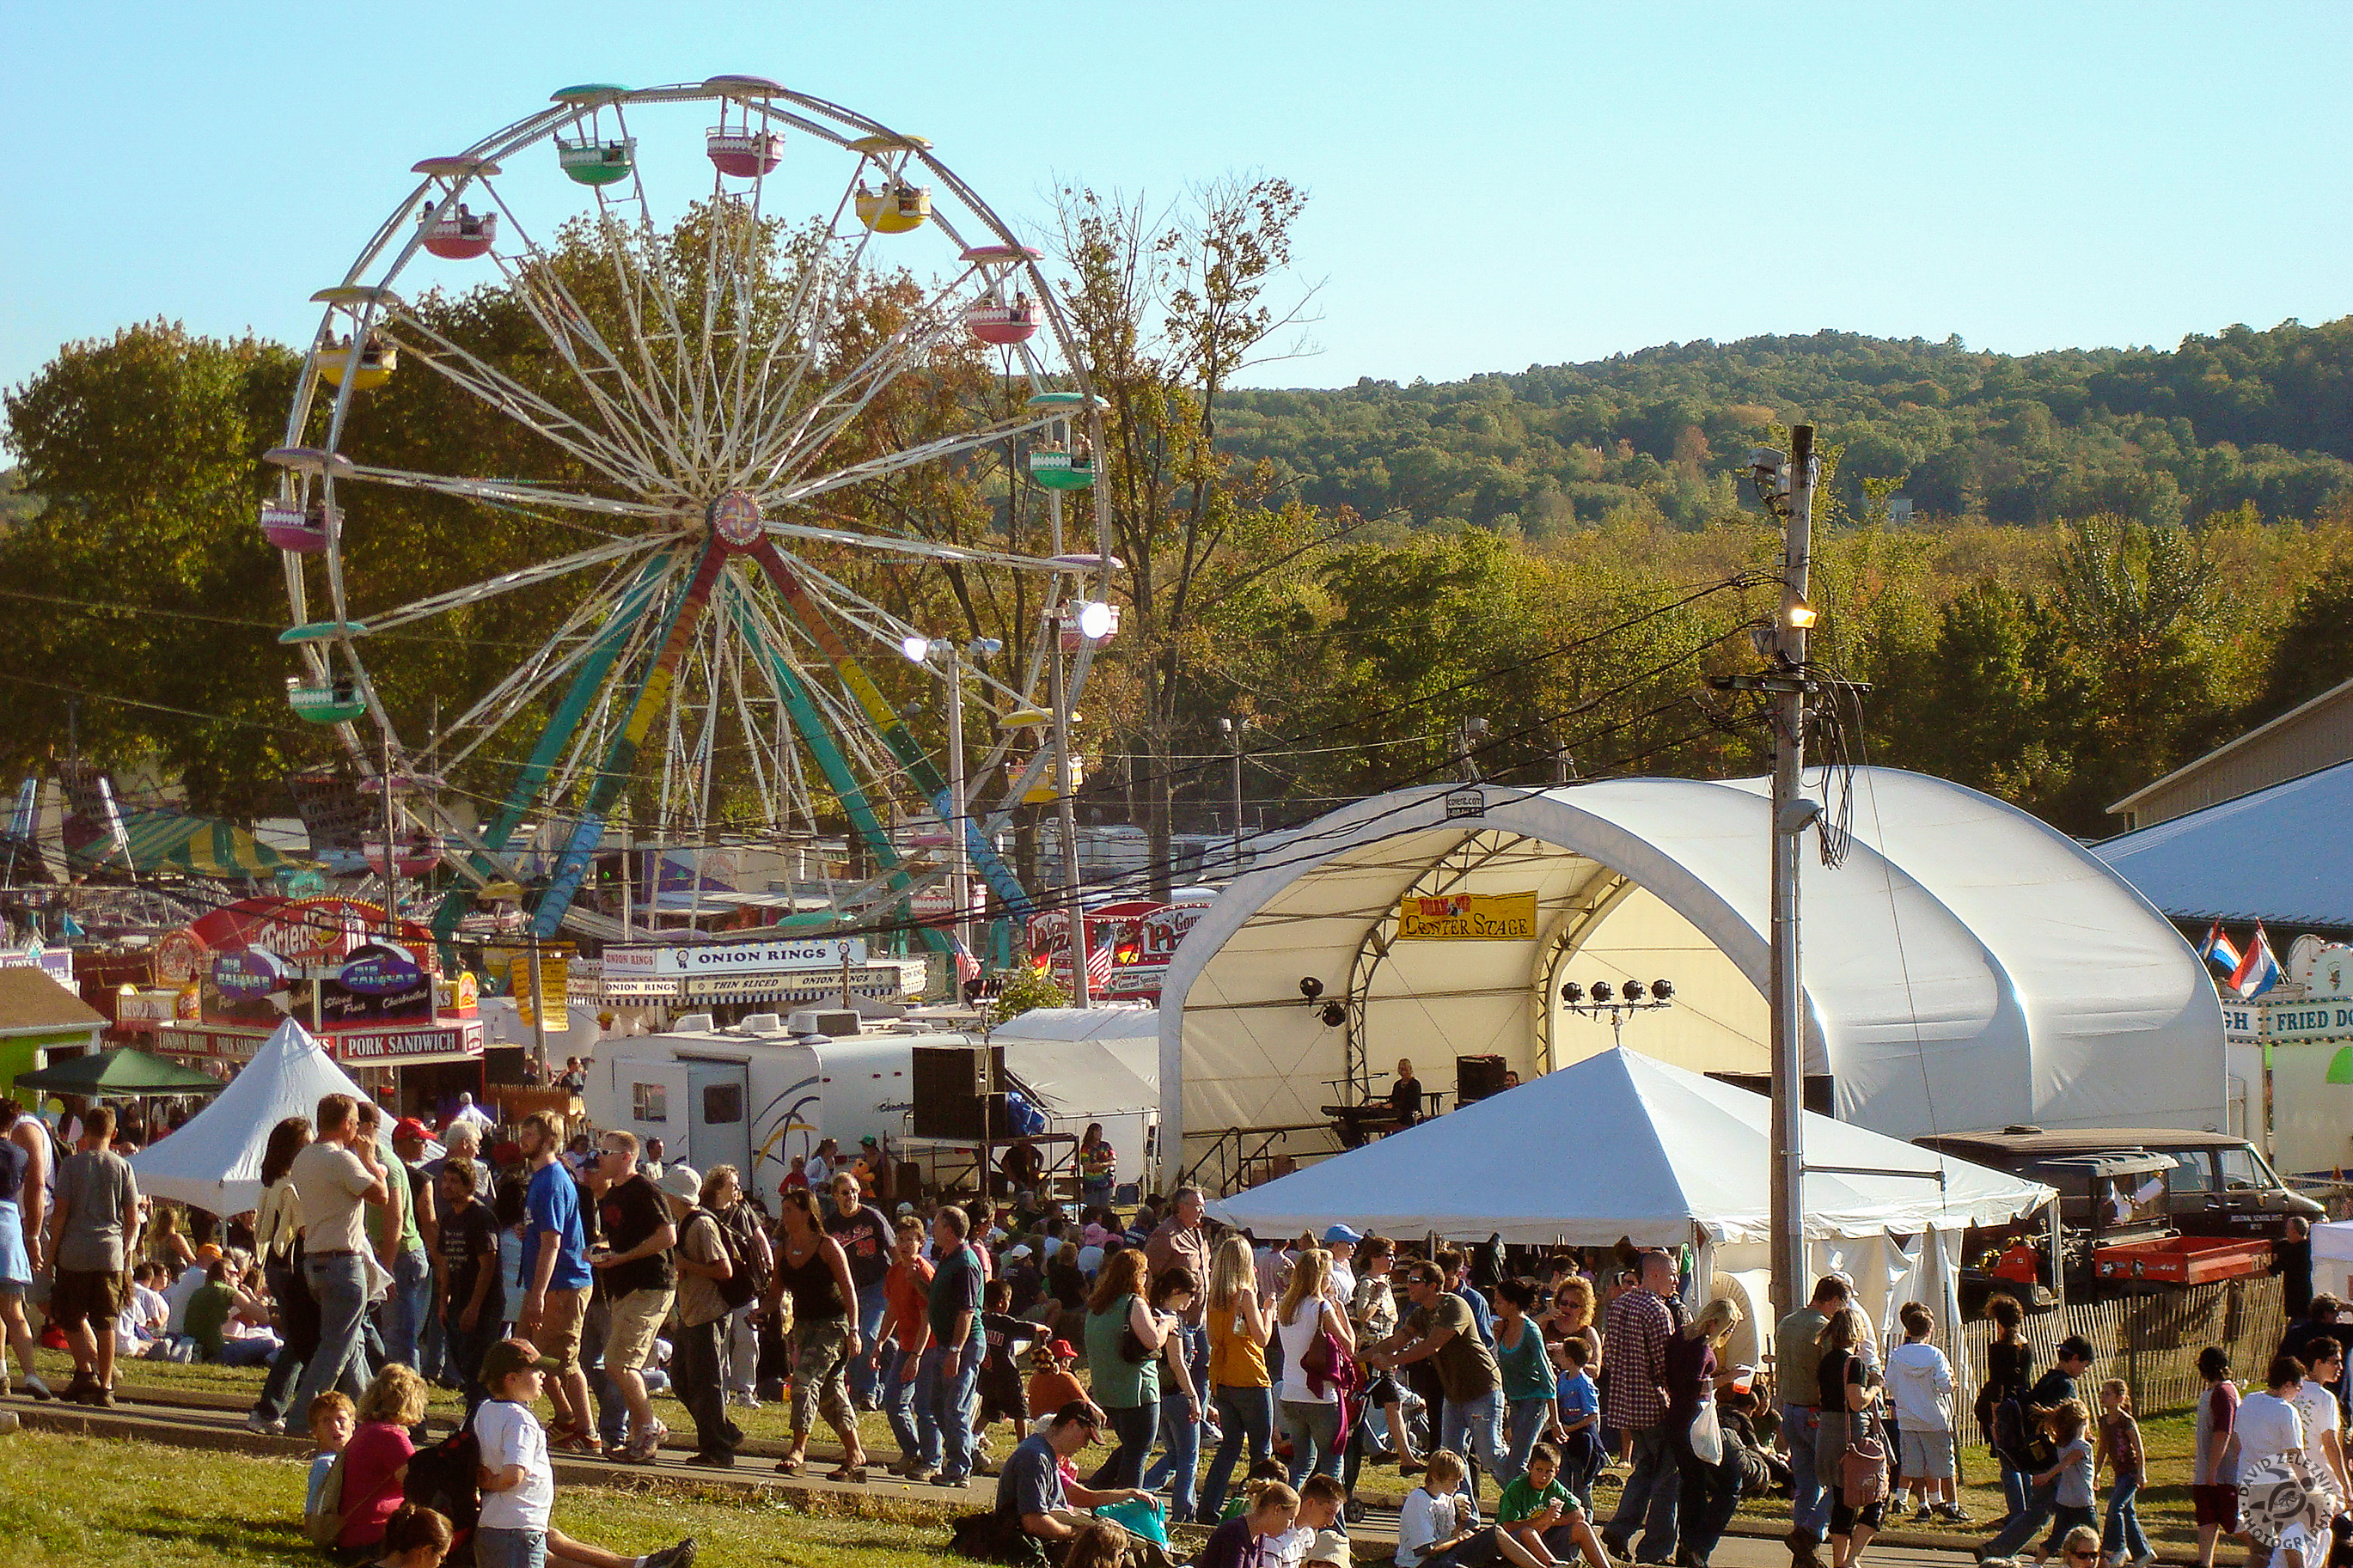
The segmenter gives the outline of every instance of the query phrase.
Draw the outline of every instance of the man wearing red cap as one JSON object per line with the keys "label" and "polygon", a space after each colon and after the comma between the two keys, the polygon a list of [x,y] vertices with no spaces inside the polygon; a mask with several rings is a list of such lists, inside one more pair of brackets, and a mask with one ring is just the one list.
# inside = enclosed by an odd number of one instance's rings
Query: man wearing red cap
{"label": "man wearing red cap", "polygon": [[[443,1349],[433,1293],[432,1259],[439,1254],[438,1207],[434,1182],[423,1168],[431,1132],[421,1121],[412,1115],[396,1121],[389,1138],[396,1160],[386,1175],[405,1178],[418,1247],[412,1253],[405,1248],[394,1275],[397,1310],[386,1310],[387,1356],[406,1363],[427,1377],[438,1375]],[[409,1346],[408,1357],[392,1356],[390,1341],[396,1331],[399,1342]]]}

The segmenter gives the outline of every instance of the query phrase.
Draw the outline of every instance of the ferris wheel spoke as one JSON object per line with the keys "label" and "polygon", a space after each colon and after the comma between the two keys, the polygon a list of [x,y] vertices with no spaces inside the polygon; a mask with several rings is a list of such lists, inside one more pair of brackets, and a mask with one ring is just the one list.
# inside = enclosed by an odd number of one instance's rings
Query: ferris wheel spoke
{"label": "ferris wheel spoke", "polygon": [[551,582],[603,563],[622,560],[657,547],[661,542],[659,538],[631,537],[527,567],[416,602],[368,619],[373,633],[392,629],[535,584]]}
{"label": "ferris wheel spoke", "polygon": [[[446,767],[453,767],[473,752],[540,691],[592,655],[596,642],[591,629],[605,626],[622,601],[621,582],[627,573],[615,573],[577,604],[565,620],[539,648],[438,731],[431,742],[438,761],[447,751]],[[471,742],[454,743],[449,737],[472,733]],[[662,568],[659,560],[650,569]]]}
{"label": "ferris wheel spoke", "polygon": [[[493,250],[492,257],[512,292],[567,366],[582,391],[597,407],[609,442],[629,453],[648,478],[660,471],[660,455],[648,446],[640,422],[626,414],[623,404],[633,404],[656,435],[666,432],[669,421],[646,388],[640,386],[594,322],[594,318],[564,279],[563,270],[534,237],[500,192],[486,180],[485,186],[508,219],[510,232],[524,251],[521,259]],[[600,375],[613,379],[624,395],[619,401],[598,384]],[[584,364],[577,346],[586,344],[601,365]]]}
{"label": "ferris wheel spoke", "polygon": [[489,407],[528,428],[607,479],[625,489],[641,489],[656,479],[655,472],[595,429],[484,361],[415,315],[404,312],[397,318],[399,324],[431,346],[404,345],[419,362]]}
{"label": "ferris wheel spoke", "polygon": [[[353,464],[345,478],[482,500],[491,503],[577,511],[609,518],[659,521],[677,518],[677,506],[592,496],[530,480],[474,479]],[[640,547],[649,542],[643,535],[604,535],[612,548]]]}
{"label": "ferris wheel spoke", "polygon": [[773,484],[806,468],[821,456],[840,431],[865,411],[875,396],[957,331],[961,313],[945,308],[978,269],[969,268],[909,312],[909,319],[802,408],[781,404],[765,426],[756,450],[775,455],[765,458],[765,484]]}

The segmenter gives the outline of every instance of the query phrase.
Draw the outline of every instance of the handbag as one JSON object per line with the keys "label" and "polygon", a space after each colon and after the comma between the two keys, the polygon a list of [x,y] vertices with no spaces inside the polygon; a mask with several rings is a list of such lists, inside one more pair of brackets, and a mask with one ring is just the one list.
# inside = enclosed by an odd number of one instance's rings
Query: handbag
{"label": "handbag", "polygon": [[1839,1479],[1840,1500],[1846,1508],[1859,1510],[1866,1508],[1884,1498],[1887,1486],[1886,1448],[1873,1426],[1858,1425],[1840,1460]]}
{"label": "handbag", "polygon": [[1723,1436],[1715,1400],[1709,1395],[1702,1395],[1689,1430],[1689,1442],[1694,1454],[1704,1465],[1714,1466],[1721,1464],[1724,1455]]}

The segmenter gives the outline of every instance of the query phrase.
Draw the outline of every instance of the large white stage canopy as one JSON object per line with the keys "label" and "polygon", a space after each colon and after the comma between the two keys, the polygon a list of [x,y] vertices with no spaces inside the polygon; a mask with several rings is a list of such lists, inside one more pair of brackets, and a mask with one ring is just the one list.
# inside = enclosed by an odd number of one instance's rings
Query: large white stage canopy
{"label": "large white stage canopy", "polygon": [[[1672,980],[1676,1005],[1627,1021],[1625,1045],[1693,1070],[1763,1075],[1768,1064],[1768,780],[1621,779],[1536,791],[1494,785],[1416,788],[1353,804],[1259,849],[1258,868],[1231,884],[1176,953],[1164,987],[1160,1037],[1163,1174],[1187,1168],[1217,1130],[1322,1122],[1322,1105],[1380,1092],[1397,1058],[1412,1058],[1426,1085],[1451,1088],[1455,1056],[1497,1055],[1525,1078],[1580,1060],[1611,1046],[1609,1026],[1563,1007],[1561,982]],[[1830,1076],[1838,1117],[1896,1138],[2006,1124],[2221,1127],[2226,1098],[2220,1004],[2196,954],[2135,889],[2073,840],[2013,807],[1948,782],[1894,769],[1854,771],[1851,854],[1833,870],[1808,845],[1802,879],[1809,1072]],[[1399,900],[1451,895],[1534,895],[1531,934],[1503,940],[1398,940]],[[1301,994],[1302,978],[1316,979],[1347,1016],[1335,1028]],[[1808,774],[1808,794],[1837,805],[1838,776]]]}

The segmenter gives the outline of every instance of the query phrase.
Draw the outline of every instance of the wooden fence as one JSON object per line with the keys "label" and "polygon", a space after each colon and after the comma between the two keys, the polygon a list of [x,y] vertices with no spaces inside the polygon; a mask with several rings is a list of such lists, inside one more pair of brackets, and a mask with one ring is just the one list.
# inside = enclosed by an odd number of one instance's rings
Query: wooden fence
{"label": "wooden fence", "polygon": [[[2136,1408],[2143,1415],[2190,1409],[2205,1386],[2194,1363],[2207,1345],[2220,1345],[2228,1352],[2234,1378],[2260,1380],[2285,1327],[2280,1279],[2248,1277],[2145,1296],[2098,1302],[2069,1302],[2063,1310],[2028,1316],[2022,1331],[2034,1347],[2037,1376],[2053,1363],[2055,1344],[2070,1334],[2080,1334],[2094,1346],[2094,1361],[2082,1386],[2086,1404],[2097,1410],[2093,1395],[2101,1381],[2121,1376],[2131,1390]],[[1964,1414],[1981,1382],[1995,1324],[1981,1317],[1963,1325],[1954,1356],[1956,1383]]]}

